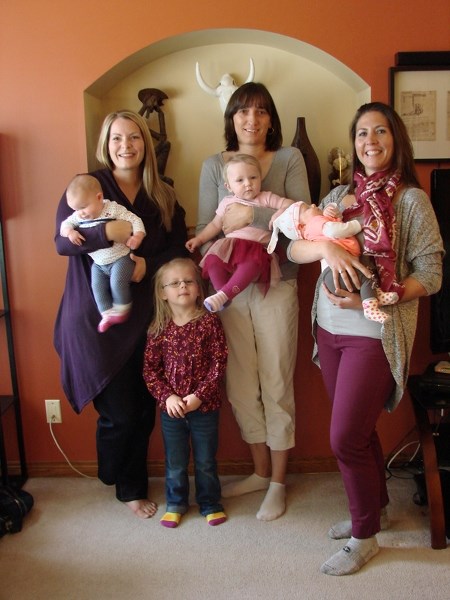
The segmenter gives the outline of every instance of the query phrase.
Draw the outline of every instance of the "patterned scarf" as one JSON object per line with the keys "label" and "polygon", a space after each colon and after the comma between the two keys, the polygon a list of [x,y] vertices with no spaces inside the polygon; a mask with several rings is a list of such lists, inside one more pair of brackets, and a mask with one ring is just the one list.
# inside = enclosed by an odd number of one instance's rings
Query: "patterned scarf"
{"label": "patterned scarf", "polygon": [[356,203],[344,210],[343,215],[344,221],[351,220],[357,215],[363,215],[363,224],[364,242],[363,253],[374,258],[380,286],[383,291],[395,291],[401,296],[405,288],[396,281],[395,267],[396,263],[396,253],[394,249],[396,237],[396,219],[392,201],[399,186],[401,173],[388,171],[378,172],[368,177],[359,170],[354,175]]}

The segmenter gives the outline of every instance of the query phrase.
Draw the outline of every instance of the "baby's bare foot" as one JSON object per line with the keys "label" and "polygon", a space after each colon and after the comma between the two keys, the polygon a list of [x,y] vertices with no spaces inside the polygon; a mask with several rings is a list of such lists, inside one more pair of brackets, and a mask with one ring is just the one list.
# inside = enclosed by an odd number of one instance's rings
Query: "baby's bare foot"
{"label": "baby's bare foot", "polygon": [[151,518],[157,511],[157,504],[147,499],[139,499],[137,500],[133,500],[128,502],[124,502],[134,513],[137,516],[143,519]]}

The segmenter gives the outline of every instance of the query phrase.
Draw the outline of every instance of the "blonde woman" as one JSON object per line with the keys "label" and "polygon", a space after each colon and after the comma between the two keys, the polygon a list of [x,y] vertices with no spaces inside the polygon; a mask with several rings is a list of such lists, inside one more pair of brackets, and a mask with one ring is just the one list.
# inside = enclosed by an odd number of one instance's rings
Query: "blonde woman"
{"label": "blonde woman", "polygon": [[79,413],[92,401],[98,414],[97,433],[98,476],[106,485],[115,485],[117,499],[126,504],[140,518],[152,517],[158,507],[148,499],[147,448],[155,417],[155,401],[148,392],[142,376],[142,365],[147,329],[153,314],[152,302],[152,276],[161,265],[177,256],[185,256],[187,235],[184,218],[185,212],[177,202],[173,189],[162,182],[158,174],[153,145],[145,119],[132,111],[124,110],[107,115],[102,125],[97,148],[97,158],[104,168],[91,173],[100,183],[106,197],[122,205],[142,219],[147,235],[131,257],[135,264],[131,287],[133,308],[130,318],[118,328],[112,327],[101,334],[97,331],[98,313],[90,285],[91,260],[89,253],[110,246],[112,242],[126,242],[131,233],[131,223],[119,219],[83,231],[84,243],[79,247],[60,235],[60,226],[71,212],[64,192],[57,210],[55,244],[58,253],[69,257],[66,284],[55,326],[54,343],[61,360],[62,383],[65,393],[75,412]]}

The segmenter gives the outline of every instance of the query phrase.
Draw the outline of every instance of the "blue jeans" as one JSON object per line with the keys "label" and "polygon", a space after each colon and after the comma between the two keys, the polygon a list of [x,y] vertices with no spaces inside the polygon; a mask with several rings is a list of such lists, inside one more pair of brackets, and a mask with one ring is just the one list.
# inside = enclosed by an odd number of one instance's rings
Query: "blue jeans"
{"label": "blue jeans", "polygon": [[166,492],[167,511],[185,514],[189,507],[189,486],[188,467],[190,455],[190,447],[192,444],[196,493],[196,501],[203,516],[224,510],[220,502],[221,494],[221,487],[217,472],[216,456],[218,445],[218,432],[219,410],[203,413],[197,410],[186,414],[185,418],[172,418],[164,410],[161,414],[161,423],[165,450]]}
{"label": "blue jeans", "polygon": [[130,289],[130,282],[135,268],[135,264],[129,254],[111,263],[104,265],[100,265],[93,263],[91,271],[91,283],[93,293],[99,312],[102,313],[110,309],[115,305],[125,305],[132,302],[132,297]]}

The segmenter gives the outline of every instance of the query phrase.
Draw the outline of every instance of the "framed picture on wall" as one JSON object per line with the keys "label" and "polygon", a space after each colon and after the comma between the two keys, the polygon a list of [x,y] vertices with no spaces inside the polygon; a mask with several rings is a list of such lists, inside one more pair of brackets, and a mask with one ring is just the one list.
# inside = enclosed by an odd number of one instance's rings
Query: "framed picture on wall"
{"label": "framed picture on wall", "polygon": [[389,68],[389,102],[402,118],[406,126],[414,148],[415,161],[432,162],[450,161],[450,65],[426,65],[424,66],[398,66]]}

